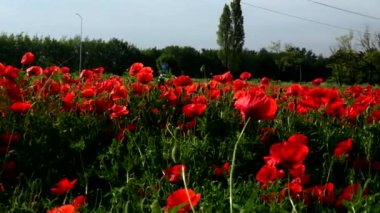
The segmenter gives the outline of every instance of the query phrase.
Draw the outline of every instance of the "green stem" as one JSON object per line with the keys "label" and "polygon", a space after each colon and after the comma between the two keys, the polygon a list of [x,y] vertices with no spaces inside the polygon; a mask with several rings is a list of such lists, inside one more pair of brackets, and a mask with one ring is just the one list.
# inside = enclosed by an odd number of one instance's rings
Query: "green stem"
{"label": "green stem", "polygon": [[237,149],[238,143],[239,143],[242,136],[245,131],[246,128],[250,120],[250,118],[248,118],[248,119],[245,123],[243,128],[235,144],[233,152],[232,160],[230,170],[229,187],[230,194],[229,198],[230,206],[230,213],[233,213],[233,195],[232,191],[233,181],[233,172],[235,165],[235,161]]}
{"label": "green stem", "polygon": [[193,213],[195,213],[194,206],[193,208],[192,201],[189,194],[187,185],[186,183],[184,167],[182,165],[181,170],[182,179],[184,184],[184,185],[186,193],[191,209]]}

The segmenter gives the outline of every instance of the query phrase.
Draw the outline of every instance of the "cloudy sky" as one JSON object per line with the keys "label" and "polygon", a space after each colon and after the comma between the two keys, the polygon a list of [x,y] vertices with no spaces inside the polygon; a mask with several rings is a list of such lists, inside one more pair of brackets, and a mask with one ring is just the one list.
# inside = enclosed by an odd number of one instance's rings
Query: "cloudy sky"
{"label": "cloudy sky", "polygon": [[[79,13],[83,18],[83,37],[107,40],[114,37],[130,42],[139,48],[162,47],[170,45],[192,46],[197,49],[206,48],[217,48],[216,39],[216,33],[223,6],[231,1],[223,0],[60,0],[0,0],[1,9],[0,18],[0,33],[25,33],[32,36],[50,36],[55,38],[72,37],[80,34],[80,18],[75,13]],[[242,0],[242,5],[246,37],[245,42],[245,48],[254,50],[258,50],[263,47],[268,48],[272,42],[281,41],[282,44],[289,43],[293,45],[310,49],[319,54],[329,55],[331,46],[336,45],[336,38],[349,32],[347,30],[339,29],[286,16],[267,11],[267,9],[344,28],[363,31],[368,27],[371,32],[380,32],[380,20],[367,18],[336,10],[319,5],[307,0]],[[314,0],[319,2],[376,17],[380,17],[380,0]],[[354,33],[357,37],[360,33]]]}

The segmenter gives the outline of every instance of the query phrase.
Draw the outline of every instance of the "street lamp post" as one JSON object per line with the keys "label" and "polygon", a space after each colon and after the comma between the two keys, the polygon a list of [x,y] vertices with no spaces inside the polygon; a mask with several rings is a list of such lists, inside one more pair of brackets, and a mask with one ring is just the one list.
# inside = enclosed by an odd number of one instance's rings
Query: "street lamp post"
{"label": "street lamp post", "polygon": [[81,73],[82,61],[82,44],[83,28],[83,20],[82,16],[78,13],[74,13],[80,18],[81,22],[80,37],[80,44],[79,59],[79,73]]}

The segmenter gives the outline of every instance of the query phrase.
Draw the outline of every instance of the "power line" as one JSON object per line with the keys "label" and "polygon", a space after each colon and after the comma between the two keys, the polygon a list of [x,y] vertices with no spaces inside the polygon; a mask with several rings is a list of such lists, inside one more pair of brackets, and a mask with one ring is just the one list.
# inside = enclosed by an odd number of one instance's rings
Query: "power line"
{"label": "power line", "polygon": [[309,1],[316,4],[330,8],[345,12],[353,14],[364,17],[377,20],[380,20],[380,18],[372,16],[357,12],[350,10],[349,10],[342,8],[327,4],[319,2],[312,0],[307,0]]}
{"label": "power line", "polygon": [[326,26],[333,28],[355,32],[357,32],[363,34],[364,34],[364,32],[350,28],[334,25],[318,21],[311,19],[298,16],[275,10],[266,8],[260,6],[245,2],[241,2],[242,4],[253,7],[263,10],[273,13],[277,14],[294,18],[301,20],[310,22]]}

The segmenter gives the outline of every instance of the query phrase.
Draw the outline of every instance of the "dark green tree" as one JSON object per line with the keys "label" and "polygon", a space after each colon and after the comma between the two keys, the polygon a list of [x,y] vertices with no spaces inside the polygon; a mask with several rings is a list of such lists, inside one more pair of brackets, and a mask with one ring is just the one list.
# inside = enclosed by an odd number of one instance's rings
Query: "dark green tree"
{"label": "dark green tree", "polygon": [[241,5],[241,1],[239,0],[233,0],[230,5],[231,9],[232,23],[233,28],[232,35],[232,71],[237,72],[240,68],[241,56],[243,49],[245,36],[244,29],[244,18],[242,12]]}
{"label": "dark green tree", "polygon": [[217,42],[220,48],[219,53],[218,51],[218,56],[224,66],[228,69],[232,68],[231,67],[232,57],[231,59],[232,53],[232,37],[233,31],[231,13],[230,7],[226,4],[225,3],[222,14],[220,18],[219,23],[217,34]]}

